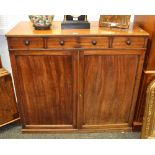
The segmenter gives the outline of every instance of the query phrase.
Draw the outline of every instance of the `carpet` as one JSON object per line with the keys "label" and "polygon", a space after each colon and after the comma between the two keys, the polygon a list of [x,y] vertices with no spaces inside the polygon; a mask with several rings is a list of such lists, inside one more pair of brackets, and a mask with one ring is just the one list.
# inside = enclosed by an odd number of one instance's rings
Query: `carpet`
{"label": "carpet", "polygon": [[16,124],[11,124],[4,127],[0,128],[0,139],[139,139],[140,137],[140,132],[111,132],[93,133],[53,133],[55,134],[51,133],[46,134],[44,133],[30,134],[26,134],[21,132],[21,126]]}

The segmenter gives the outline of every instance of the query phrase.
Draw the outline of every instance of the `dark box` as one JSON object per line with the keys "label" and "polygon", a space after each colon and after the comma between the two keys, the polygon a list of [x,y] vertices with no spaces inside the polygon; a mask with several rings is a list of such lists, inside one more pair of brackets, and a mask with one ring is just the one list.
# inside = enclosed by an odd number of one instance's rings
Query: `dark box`
{"label": "dark box", "polygon": [[90,23],[89,22],[81,21],[63,21],[61,24],[61,28],[64,29],[90,29]]}

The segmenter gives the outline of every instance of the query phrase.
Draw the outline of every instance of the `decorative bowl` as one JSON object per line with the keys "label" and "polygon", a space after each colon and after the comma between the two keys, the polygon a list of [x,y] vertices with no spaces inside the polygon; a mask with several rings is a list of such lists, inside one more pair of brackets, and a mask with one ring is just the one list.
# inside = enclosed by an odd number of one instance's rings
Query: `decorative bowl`
{"label": "decorative bowl", "polygon": [[53,21],[54,15],[29,15],[29,18],[31,22],[32,22],[35,29],[38,30],[45,30],[50,29],[52,21]]}

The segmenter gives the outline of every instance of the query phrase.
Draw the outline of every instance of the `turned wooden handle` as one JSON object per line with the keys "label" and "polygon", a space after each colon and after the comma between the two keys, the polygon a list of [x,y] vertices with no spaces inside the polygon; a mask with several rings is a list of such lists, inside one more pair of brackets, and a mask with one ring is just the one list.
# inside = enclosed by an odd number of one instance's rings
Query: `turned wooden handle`
{"label": "turned wooden handle", "polygon": [[93,45],[96,45],[97,43],[96,39],[95,41],[94,39],[92,42]]}
{"label": "turned wooden handle", "polygon": [[65,40],[62,40],[58,43],[63,46],[65,42],[63,41]]}
{"label": "turned wooden handle", "polygon": [[127,45],[131,45],[131,43],[132,43],[130,39],[129,38],[126,42]]}
{"label": "turned wooden handle", "polygon": [[30,41],[28,40],[24,40],[24,43],[26,46],[30,45]]}

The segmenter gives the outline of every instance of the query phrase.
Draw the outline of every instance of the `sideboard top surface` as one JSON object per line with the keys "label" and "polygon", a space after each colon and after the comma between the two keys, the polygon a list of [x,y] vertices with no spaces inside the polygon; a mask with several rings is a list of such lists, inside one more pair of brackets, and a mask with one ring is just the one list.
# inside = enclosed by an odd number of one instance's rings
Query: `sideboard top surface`
{"label": "sideboard top surface", "polygon": [[149,36],[149,34],[138,26],[134,26],[133,28],[125,29],[108,28],[102,27],[98,27],[98,22],[91,22],[91,28],[89,29],[68,29],[62,30],[61,27],[61,22],[55,21],[52,25],[52,29],[50,30],[34,30],[34,29],[31,22],[27,22],[23,21],[19,23],[6,34],[7,37],[15,37],[13,36],[19,37],[24,36],[26,37],[31,36],[35,37],[40,36],[77,36],[98,36],[119,36]]}

